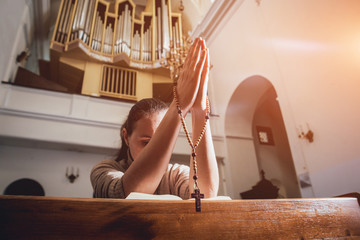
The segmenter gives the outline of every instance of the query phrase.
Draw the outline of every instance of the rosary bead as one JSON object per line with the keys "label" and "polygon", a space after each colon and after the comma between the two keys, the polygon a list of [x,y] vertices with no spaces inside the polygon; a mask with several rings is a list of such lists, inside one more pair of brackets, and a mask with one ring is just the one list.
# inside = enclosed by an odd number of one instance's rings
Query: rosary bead
{"label": "rosary bead", "polygon": [[192,153],[194,173],[193,180],[194,178],[194,183],[195,193],[191,194],[191,196],[196,198],[196,210],[197,212],[201,211],[200,204],[200,198],[204,198],[204,194],[201,194],[199,189],[197,179],[198,181],[197,170],[197,165],[195,149],[197,148],[205,133],[207,124],[209,117],[210,107],[208,97],[206,103],[207,107],[206,108],[207,112],[205,116],[205,119],[203,127],[201,132],[195,144],[196,145],[194,145],[186,125],[184,117],[182,116],[182,112],[177,98],[176,89],[176,83],[174,83],[173,91],[174,97],[175,102],[178,110],[178,113],[180,116],[181,123],[183,127],[185,133],[190,146],[191,147],[193,152]]}
{"label": "rosary bead", "polygon": [[196,211],[199,212],[201,211],[200,202],[200,198],[204,198],[204,194],[201,194],[199,189],[197,179],[198,181],[197,170],[197,165],[195,149],[196,149],[203,137],[205,133],[207,124],[208,122],[210,110],[209,101],[207,97],[206,102],[206,108],[207,114],[206,112],[204,124],[201,132],[197,140],[195,145],[194,145],[186,125],[184,117],[183,118],[182,113],[178,99],[176,89],[177,81],[175,81],[173,89],[173,95],[178,111],[178,113],[180,116],[181,123],[183,127],[185,133],[190,146],[192,148],[192,152],[194,173],[193,180],[194,178],[194,189],[195,189],[193,194],[191,194],[191,197],[196,198]]}

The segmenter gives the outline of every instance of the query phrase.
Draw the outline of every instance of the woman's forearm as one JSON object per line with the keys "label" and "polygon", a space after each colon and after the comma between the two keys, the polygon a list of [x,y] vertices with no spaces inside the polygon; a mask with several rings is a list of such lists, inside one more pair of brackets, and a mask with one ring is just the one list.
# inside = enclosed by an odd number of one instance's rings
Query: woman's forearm
{"label": "woman's forearm", "polygon": [[180,127],[180,122],[175,104],[172,103],[160,124],[149,142],[129,168],[125,173],[123,177],[123,182],[125,194],[127,195],[131,192],[154,193],[160,182],[162,177],[168,166],[178,135]]}
{"label": "woman's forearm", "polygon": [[[206,131],[196,150],[197,170],[199,189],[200,187],[201,192],[205,194],[205,198],[208,198],[217,196],[218,189],[219,185],[219,176],[217,163],[215,154],[209,120],[206,126]],[[192,111],[193,136],[193,140],[194,144],[195,144],[203,128],[205,119],[205,112],[201,110],[202,111]],[[191,158],[189,189],[193,193],[194,186],[194,182],[193,177],[194,173],[193,166],[193,162]]]}

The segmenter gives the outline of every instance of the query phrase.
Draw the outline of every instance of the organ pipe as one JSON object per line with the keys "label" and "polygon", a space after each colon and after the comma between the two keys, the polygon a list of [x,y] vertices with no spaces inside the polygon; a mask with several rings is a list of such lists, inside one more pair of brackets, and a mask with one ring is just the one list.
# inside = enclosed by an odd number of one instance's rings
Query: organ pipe
{"label": "organ pipe", "polygon": [[[56,50],[68,51],[65,47],[74,42],[78,42],[84,44],[90,51],[99,55],[104,54],[104,55],[114,57],[118,55],[124,54],[134,60],[146,62],[158,61],[164,58],[170,50],[170,45],[171,41],[177,49],[182,44],[180,18],[178,15],[173,15],[170,11],[170,0],[149,0],[153,3],[152,12],[144,12],[141,20],[134,19],[134,14],[135,6],[131,0],[116,0],[111,3],[105,0],[62,0],[52,42],[52,46],[63,46],[63,48],[56,47]],[[110,4],[116,4],[110,10],[114,12],[109,12]]]}

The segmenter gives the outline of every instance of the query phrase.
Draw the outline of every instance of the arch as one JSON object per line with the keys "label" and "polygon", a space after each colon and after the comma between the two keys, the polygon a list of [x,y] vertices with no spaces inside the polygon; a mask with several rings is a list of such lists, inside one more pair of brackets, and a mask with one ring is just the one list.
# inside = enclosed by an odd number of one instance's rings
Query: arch
{"label": "arch", "polygon": [[35,180],[27,178],[24,178],[16,180],[8,185],[4,191],[4,195],[18,195],[37,196],[45,196],[45,192],[43,188],[40,183],[39,183]]}
{"label": "arch", "polygon": [[253,76],[249,77],[240,83],[233,93],[226,110],[225,119],[225,132],[226,136],[234,136],[251,137],[252,135],[251,126],[255,110],[260,99],[268,89],[272,87],[270,81],[263,77],[258,75]]}
{"label": "arch", "polygon": [[[277,96],[275,88],[269,80],[259,75],[255,75],[249,77],[242,81],[234,91],[230,99],[225,116],[225,130],[228,159],[228,176],[231,176],[230,183],[226,186],[230,191],[231,198],[240,198],[239,193],[249,190],[260,180],[260,171],[264,169],[269,179],[276,179],[286,190],[286,197],[300,197],[300,193],[294,166],[280,107],[277,101]],[[257,128],[259,125],[274,130],[273,135],[275,142],[273,145],[264,145],[259,142]]]}

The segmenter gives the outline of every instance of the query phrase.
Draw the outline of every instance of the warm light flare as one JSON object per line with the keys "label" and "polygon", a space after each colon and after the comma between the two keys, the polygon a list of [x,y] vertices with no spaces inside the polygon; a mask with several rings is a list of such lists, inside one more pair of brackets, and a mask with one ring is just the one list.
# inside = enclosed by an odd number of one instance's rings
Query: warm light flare
{"label": "warm light flare", "polygon": [[276,48],[287,50],[296,51],[325,51],[329,49],[329,45],[327,44],[313,41],[309,41],[293,39],[286,39],[278,38],[272,40],[272,45]]}

